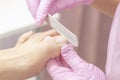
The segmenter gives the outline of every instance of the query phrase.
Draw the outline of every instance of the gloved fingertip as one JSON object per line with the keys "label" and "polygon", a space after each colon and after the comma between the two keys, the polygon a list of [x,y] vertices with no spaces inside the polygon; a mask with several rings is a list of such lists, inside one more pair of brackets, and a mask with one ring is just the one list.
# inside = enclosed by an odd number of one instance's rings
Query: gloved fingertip
{"label": "gloved fingertip", "polygon": [[72,49],[73,51],[73,45],[71,44],[64,44],[61,49],[63,52],[67,49]]}
{"label": "gloved fingertip", "polygon": [[38,25],[38,26],[42,24],[44,21],[45,20],[41,20],[37,19],[36,21],[36,25]]}
{"label": "gloved fingertip", "polygon": [[54,60],[56,59],[51,59],[47,62],[46,67],[46,68],[49,74],[53,73],[59,66],[57,63],[58,62]]}
{"label": "gloved fingertip", "polygon": [[37,25],[40,25],[44,22],[46,15],[39,15],[41,16],[37,16],[35,20]]}

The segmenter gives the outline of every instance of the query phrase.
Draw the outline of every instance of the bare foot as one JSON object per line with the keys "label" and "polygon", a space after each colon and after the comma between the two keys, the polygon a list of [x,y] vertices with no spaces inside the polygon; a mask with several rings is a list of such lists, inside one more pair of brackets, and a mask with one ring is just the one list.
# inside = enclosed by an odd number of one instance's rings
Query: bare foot
{"label": "bare foot", "polygon": [[28,31],[30,32],[27,32],[21,35],[18,40],[15,46],[15,47],[19,46],[29,39],[34,33],[32,31]]}

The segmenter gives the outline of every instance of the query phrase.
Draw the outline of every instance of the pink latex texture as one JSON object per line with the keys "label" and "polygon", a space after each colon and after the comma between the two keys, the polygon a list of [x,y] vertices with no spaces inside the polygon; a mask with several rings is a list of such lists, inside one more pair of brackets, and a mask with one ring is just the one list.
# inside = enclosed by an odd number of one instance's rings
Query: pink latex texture
{"label": "pink latex texture", "polygon": [[107,62],[106,67],[106,74],[108,78],[108,80],[120,80],[120,3],[119,6],[117,8],[115,16],[113,20],[113,21],[110,34],[108,46]]}
{"label": "pink latex texture", "polygon": [[31,11],[32,15],[35,19],[38,24],[41,24],[44,20],[48,13],[49,14],[53,15],[53,14],[62,10],[66,8],[70,8],[77,5],[78,4],[89,4],[94,0],[26,0],[27,3],[30,11]]}
{"label": "pink latex texture", "polygon": [[88,63],[81,59],[78,55],[74,50],[72,46],[70,44],[68,45],[64,45],[62,48],[61,53],[61,57],[59,58],[52,59],[48,61],[46,65],[48,67],[46,67],[49,74],[52,78],[54,80],[106,80],[106,76],[105,75],[100,69],[93,65]]}

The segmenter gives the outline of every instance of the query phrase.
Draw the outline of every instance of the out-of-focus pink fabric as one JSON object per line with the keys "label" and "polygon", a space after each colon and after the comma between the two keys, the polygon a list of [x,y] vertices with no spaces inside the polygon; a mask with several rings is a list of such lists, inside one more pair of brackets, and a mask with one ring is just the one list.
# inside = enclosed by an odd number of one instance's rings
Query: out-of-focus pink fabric
{"label": "out-of-focus pink fabric", "polygon": [[53,14],[62,10],[66,8],[69,8],[74,6],[78,4],[89,4],[94,0],[26,0],[26,1],[33,16],[36,20],[37,23],[41,24],[44,20],[44,19],[47,15],[48,14]]}
{"label": "out-of-focus pink fabric", "polygon": [[61,55],[62,59],[53,59],[48,61],[47,64],[47,70],[49,74],[52,78],[54,80],[106,80],[106,76],[105,75],[100,69],[93,65],[86,62],[79,57],[77,53],[76,53],[71,45],[64,45],[61,50]]}
{"label": "out-of-focus pink fabric", "polygon": [[109,39],[108,51],[107,60],[106,68],[106,72],[108,79],[109,80],[120,80],[120,3],[118,7],[119,8],[117,8],[115,16],[113,22],[111,29],[111,31]]}

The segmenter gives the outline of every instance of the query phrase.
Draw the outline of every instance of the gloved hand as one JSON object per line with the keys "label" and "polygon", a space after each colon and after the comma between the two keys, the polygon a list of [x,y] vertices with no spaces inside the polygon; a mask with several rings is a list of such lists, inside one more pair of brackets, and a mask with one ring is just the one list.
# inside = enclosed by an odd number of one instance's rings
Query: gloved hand
{"label": "gloved hand", "polygon": [[52,59],[47,62],[46,67],[49,74],[52,78],[54,80],[106,80],[106,76],[105,75],[100,69],[93,65],[88,63],[81,59],[78,55],[73,49],[71,45],[66,45],[62,47],[61,55],[63,59]]}
{"label": "gloved hand", "polygon": [[26,1],[31,12],[37,23],[40,24],[44,21],[44,17],[45,18],[47,14],[53,14],[65,8],[73,7],[74,6],[81,3],[82,4],[89,4],[94,0],[26,0]]}

